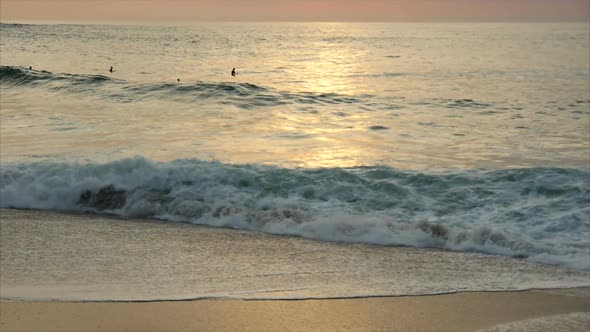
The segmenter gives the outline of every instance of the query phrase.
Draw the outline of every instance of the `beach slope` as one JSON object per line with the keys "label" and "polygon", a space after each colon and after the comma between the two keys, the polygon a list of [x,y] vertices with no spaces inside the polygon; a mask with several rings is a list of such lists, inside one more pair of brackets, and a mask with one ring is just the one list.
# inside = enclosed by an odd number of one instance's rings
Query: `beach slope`
{"label": "beach slope", "polygon": [[[590,304],[587,288],[573,290],[506,292],[479,292],[426,296],[391,297],[325,300],[298,300],[294,301],[268,300],[254,301],[218,300],[144,302],[101,302],[79,303],[23,302],[2,302],[0,306],[1,331],[229,331],[439,331],[473,331],[492,328],[497,325],[521,321],[520,326],[527,326],[527,319],[546,317],[547,323],[568,316],[569,331],[586,331],[590,320]],[[562,316],[567,314],[580,312],[584,314]]]}

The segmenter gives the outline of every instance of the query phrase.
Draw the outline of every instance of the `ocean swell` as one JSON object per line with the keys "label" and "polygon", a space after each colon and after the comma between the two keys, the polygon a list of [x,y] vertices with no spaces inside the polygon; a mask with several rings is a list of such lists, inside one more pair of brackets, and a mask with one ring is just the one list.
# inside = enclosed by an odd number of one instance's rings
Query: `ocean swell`
{"label": "ocean swell", "polygon": [[397,98],[382,98],[372,95],[351,95],[302,91],[286,91],[244,82],[171,82],[137,83],[101,75],[57,73],[14,66],[0,66],[0,87],[9,89],[26,87],[43,89],[55,93],[62,93],[91,98],[98,98],[101,102],[124,103],[131,103],[156,100],[174,102],[193,105],[202,103],[234,106],[241,109],[249,110],[286,105],[294,105],[303,110],[315,106],[354,105],[365,111],[379,111],[403,108],[407,106],[440,107],[453,110],[460,109],[487,109],[498,105],[469,99],[434,99],[406,105]]}
{"label": "ocean swell", "polygon": [[320,240],[437,248],[505,255],[585,270],[590,269],[590,174],[589,170],[541,168],[489,171],[462,171],[430,174],[379,167],[304,169],[290,169],[259,165],[235,165],[195,160],[178,160],[170,162],[153,162],[138,157],[104,164],[70,164],[46,162],[2,165],[0,173],[0,207],[107,213],[125,217],[153,218],[303,237]]}
{"label": "ocean swell", "polygon": [[244,109],[249,109],[289,104],[310,105],[328,105],[361,103],[362,96],[354,97],[332,93],[322,93],[281,91],[268,87],[264,87],[249,83],[231,82],[206,82],[184,83],[177,82],[143,83],[134,83],[101,75],[73,74],[61,74],[29,69],[15,66],[0,66],[0,86],[7,88],[30,87],[46,89],[53,92],[74,94],[88,96],[111,102],[128,103],[149,100],[164,100],[185,103],[196,103],[213,100],[225,105],[232,105]]}

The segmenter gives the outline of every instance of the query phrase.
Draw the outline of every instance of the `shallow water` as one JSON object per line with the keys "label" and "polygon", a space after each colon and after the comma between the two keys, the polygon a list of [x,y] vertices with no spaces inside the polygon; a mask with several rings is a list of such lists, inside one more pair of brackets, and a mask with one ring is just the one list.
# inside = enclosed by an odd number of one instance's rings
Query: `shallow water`
{"label": "shallow water", "polygon": [[407,248],[358,245],[313,241],[289,237],[278,237],[259,233],[189,226],[185,224],[148,222],[140,220],[123,221],[102,216],[61,214],[35,211],[0,210],[2,216],[0,270],[2,276],[1,291],[2,299],[21,300],[74,300],[78,301],[131,300],[135,301],[214,298],[271,299],[341,298],[375,296],[416,295],[482,290],[519,290],[523,289],[586,286],[589,272],[567,271],[554,267],[496,256]]}

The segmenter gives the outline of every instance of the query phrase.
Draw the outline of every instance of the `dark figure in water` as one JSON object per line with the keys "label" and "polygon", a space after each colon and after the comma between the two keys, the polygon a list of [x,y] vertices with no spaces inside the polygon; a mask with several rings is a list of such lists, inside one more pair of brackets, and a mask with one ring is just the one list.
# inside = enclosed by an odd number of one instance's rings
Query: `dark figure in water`
{"label": "dark figure in water", "polygon": [[109,70],[109,72],[111,72],[112,74],[113,70],[113,66],[111,66]]}
{"label": "dark figure in water", "polygon": [[236,72],[234,67],[231,73],[231,75],[235,77],[237,73]]}
{"label": "dark figure in water", "polygon": [[29,70],[32,70],[32,66],[29,66]]}

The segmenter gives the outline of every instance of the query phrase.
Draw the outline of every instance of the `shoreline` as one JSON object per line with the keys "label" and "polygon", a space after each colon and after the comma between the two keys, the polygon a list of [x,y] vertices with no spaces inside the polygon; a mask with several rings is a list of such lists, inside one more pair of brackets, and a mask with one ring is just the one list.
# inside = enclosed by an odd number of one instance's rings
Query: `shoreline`
{"label": "shoreline", "polygon": [[437,296],[468,291],[520,291],[590,286],[590,275],[586,272],[533,263],[507,257],[424,248],[396,247],[326,242],[295,237],[269,235],[263,233],[136,218],[123,223],[121,218],[98,215],[70,214],[46,211],[0,209],[1,294],[0,300],[29,301],[91,302],[96,301],[185,301],[209,299],[290,300],[318,299],[322,300],[412,296]]}
{"label": "shoreline", "polygon": [[[568,331],[586,331],[590,321],[590,276],[585,273],[564,270],[498,257],[406,248],[389,248],[361,245],[346,245],[189,225],[181,223],[172,224],[140,219],[123,223],[116,218],[47,212],[0,209],[1,237],[0,331],[337,331],[477,331],[504,324],[533,324],[529,320],[541,319],[541,324],[561,324],[568,321]],[[185,294],[233,295],[239,300],[221,296],[189,300]],[[132,301],[134,297],[146,299],[168,297],[172,300]],[[518,290],[488,290],[499,285],[522,289]],[[391,295],[362,296],[372,291]],[[581,284],[585,287],[562,287],[571,283]],[[411,290],[425,290],[419,295],[411,295]],[[484,287],[485,291],[469,290],[471,287]],[[260,294],[268,295],[269,299],[260,299]],[[290,290],[295,285],[301,289]]]}
{"label": "shoreline", "polygon": [[[301,235],[270,233],[260,230],[255,230],[243,228],[237,228],[225,225],[220,226],[203,223],[196,223],[188,221],[165,219],[154,217],[130,217],[102,211],[48,210],[33,208],[25,208],[3,207],[0,210],[0,215],[8,213],[11,214],[16,214],[18,218],[31,218],[26,214],[35,215],[40,215],[56,217],[62,217],[79,218],[85,220],[99,219],[114,222],[126,222],[141,223],[153,225],[164,225],[178,227],[187,227],[205,230],[241,232],[252,235],[259,235],[274,238],[297,239],[321,243],[327,243],[339,245],[357,245],[380,248],[381,247],[424,250],[428,250],[451,253],[459,253],[480,255],[494,257],[516,259],[523,259],[519,257],[497,253],[491,253],[483,251],[455,250],[446,247],[426,246],[421,246],[402,244],[383,244],[359,241],[331,240],[322,239],[307,237]],[[531,263],[560,268],[566,270],[581,272],[590,272],[590,270],[579,269],[566,265],[554,263],[546,263],[535,261],[530,261]],[[547,289],[553,287],[543,288],[536,288],[531,288],[519,289],[515,291],[538,290]],[[586,286],[557,286],[560,288],[571,288],[584,287]],[[390,295],[376,295],[387,297]],[[428,295],[439,295],[437,294],[425,294]],[[185,299],[188,300],[199,300],[197,299]],[[370,295],[367,297],[372,297],[375,295]],[[523,258],[526,262],[527,258]],[[449,294],[445,292],[443,294]]]}
{"label": "shoreline", "polygon": [[524,323],[528,320],[543,318],[550,321],[568,314],[583,313],[573,321],[573,331],[584,331],[590,318],[590,287],[583,288],[493,292],[463,292],[451,294],[341,299],[277,300],[245,300],[211,299],[179,301],[133,302],[80,302],[0,301],[0,326],[3,331],[49,331],[64,330],[87,331],[163,331],[303,331],[317,330],[328,331],[372,331],[377,330],[400,331],[476,331],[514,322]]}
{"label": "shoreline", "polygon": [[90,303],[147,303],[170,302],[186,302],[209,301],[231,301],[254,302],[269,301],[267,302],[280,301],[288,302],[307,301],[326,301],[349,300],[378,299],[420,297],[433,297],[460,294],[466,294],[475,293],[479,294],[496,293],[515,293],[532,292],[555,293],[566,296],[587,297],[590,301],[590,283],[589,286],[578,286],[554,288],[536,288],[524,289],[502,290],[462,290],[437,293],[413,294],[391,295],[342,296],[340,297],[328,297],[274,298],[249,298],[227,297],[199,297],[191,298],[133,299],[100,299],[96,300],[54,299],[24,299],[4,297],[0,293],[0,302],[7,303],[77,303],[81,304]]}

